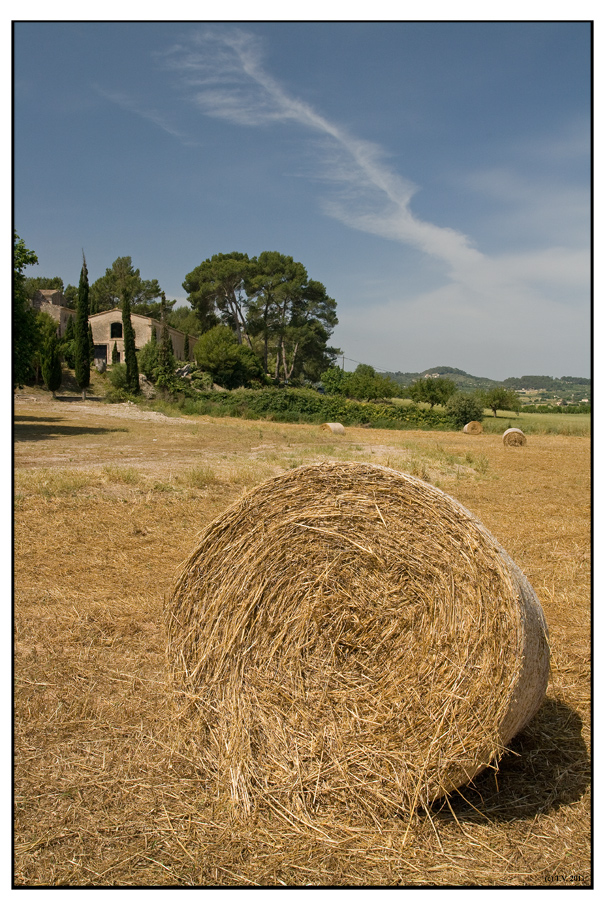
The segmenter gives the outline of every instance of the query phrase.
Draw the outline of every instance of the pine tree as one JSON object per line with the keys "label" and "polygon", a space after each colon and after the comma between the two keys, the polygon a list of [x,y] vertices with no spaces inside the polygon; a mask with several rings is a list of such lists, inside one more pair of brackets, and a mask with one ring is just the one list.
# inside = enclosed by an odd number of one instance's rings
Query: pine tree
{"label": "pine tree", "polygon": [[60,388],[62,381],[62,374],[60,348],[59,340],[56,335],[50,335],[45,342],[42,355],[41,366],[43,381],[51,392],[53,399],[57,398],[55,392]]}
{"label": "pine tree", "polygon": [[82,391],[82,399],[86,400],[86,389],[90,384],[90,363],[88,330],[89,294],[88,272],[85,258],[83,252],[83,262],[78,290],[75,327],[75,376],[76,382]]}
{"label": "pine tree", "polygon": [[132,327],[130,302],[131,298],[131,292],[125,280],[122,287],[122,316],[123,328],[124,350],[126,370],[126,388],[132,395],[140,394],[139,375],[135,344],[135,335]]}

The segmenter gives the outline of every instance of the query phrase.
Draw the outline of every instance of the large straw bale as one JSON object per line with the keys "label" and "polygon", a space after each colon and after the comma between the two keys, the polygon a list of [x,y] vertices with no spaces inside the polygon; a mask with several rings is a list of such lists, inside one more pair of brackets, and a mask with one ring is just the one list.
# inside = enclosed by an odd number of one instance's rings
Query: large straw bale
{"label": "large straw bale", "polygon": [[345,432],[344,426],[340,423],[329,422],[321,423],[320,429],[324,431],[328,431],[334,434],[344,434]]}
{"label": "large straw bale", "polygon": [[470,421],[464,426],[463,431],[468,434],[480,434],[483,432],[483,428],[481,422],[477,421]]}
{"label": "large straw bale", "polygon": [[522,430],[513,427],[506,430],[503,434],[503,444],[509,446],[521,446],[526,445],[526,437]]}
{"label": "large straw bale", "polygon": [[265,805],[285,813],[362,812],[374,816],[422,806],[470,781],[479,770],[498,761],[512,737],[532,718],[545,694],[549,664],[547,631],[541,608],[528,581],[486,529],[460,503],[419,479],[386,468],[361,464],[321,464],[295,469],[249,492],[209,526],[186,564],[167,607],[168,655],[174,681],[193,720],[194,744],[209,785],[245,814]]}

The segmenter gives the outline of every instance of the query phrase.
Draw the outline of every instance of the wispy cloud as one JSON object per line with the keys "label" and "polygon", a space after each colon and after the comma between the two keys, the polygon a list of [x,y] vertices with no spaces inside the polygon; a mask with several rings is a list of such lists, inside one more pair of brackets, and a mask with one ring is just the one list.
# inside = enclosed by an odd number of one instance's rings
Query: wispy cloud
{"label": "wispy cloud", "polygon": [[161,129],[175,138],[185,143],[190,144],[187,136],[181,131],[177,129],[169,123],[163,114],[156,110],[147,108],[137,99],[131,95],[125,92],[108,90],[103,88],[98,85],[94,85],[94,90],[104,99],[153,123]]}
{"label": "wispy cloud", "polygon": [[290,122],[319,134],[324,141],[325,151],[322,175],[340,189],[339,196],[323,201],[325,212],[352,227],[412,245],[458,270],[478,259],[479,255],[465,234],[424,221],[414,215],[409,205],[417,187],[388,166],[385,152],[375,143],[355,137],[344,127],[327,119],[306,102],[289,94],[263,67],[263,45],[254,35],[238,30],[209,30],[198,34],[191,44],[176,46],[166,55],[167,64],[180,75],[197,107],[206,115],[223,119],[248,127]]}
{"label": "wispy cloud", "polygon": [[[186,43],[172,48],[165,56],[165,64],[178,75],[180,88],[202,114],[246,127],[266,127],[276,124],[290,124],[315,135],[315,178],[325,186],[320,203],[325,213],[352,228],[395,241],[422,252],[437,263],[444,282],[441,289],[386,304],[385,321],[392,324],[402,316],[403,306],[408,314],[421,310],[454,327],[455,319],[462,318],[479,327],[492,318],[500,331],[509,317],[528,321],[531,310],[533,324],[544,324],[551,314],[567,326],[569,317],[559,316],[562,306],[587,302],[589,265],[582,229],[573,232],[574,242],[562,242],[562,236],[540,231],[536,217],[546,217],[561,196],[551,188],[531,186],[510,173],[483,173],[469,179],[468,189],[497,204],[502,212],[504,229],[510,231],[500,255],[483,253],[463,231],[425,221],[413,211],[412,202],[418,187],[391,167],[387,153],[377,144],[355,136],[345,127],[325,117],[305,101],[289,93],[264,67],[264,43],[244,30],[215,28],[202,31]],[[578,193],[564,191],[561,213],[569,206],[579,227],[585,222],[587,208]],[[526,238],[516,245],[515,208],[520,223],[533,224],[533,243]],[[572,154],[579,144],[563,143],[559,154]]]}

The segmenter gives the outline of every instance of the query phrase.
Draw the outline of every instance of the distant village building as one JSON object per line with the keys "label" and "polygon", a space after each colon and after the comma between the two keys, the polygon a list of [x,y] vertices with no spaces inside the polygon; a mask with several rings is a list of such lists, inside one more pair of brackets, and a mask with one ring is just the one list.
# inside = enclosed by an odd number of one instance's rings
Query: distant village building
{"label": "distant village building", "polygon": [[[95,366],[99,369],[112,362],[112,353],[115,344],[118,352],[118,362],[124,362],[124,349],[122,313],[119,308],[90,315],[89,320],[93,337]],[[131,312],[131,321],[135,337],[135,346],[137,351],[150,341],[154,331],[159,344],[162,337],[162,324],[153,318]],[[171,339],[174,354],[177,360],[183,360],[188,359],[185,354],[185,333],[168,325],[168,332]],[[197,341],[197,337],[190,336],[190,350]]]}
{"label": "distant village building", "polygon": [[58,334],[60,338],[64,335],[69,317],[75,317],[75,311],[66,306],[67,301],[62,292],[56,289],[40,289],[35,292],[32,302],[33,309],[39,312],[44,312],[51,316],[58,324]]}

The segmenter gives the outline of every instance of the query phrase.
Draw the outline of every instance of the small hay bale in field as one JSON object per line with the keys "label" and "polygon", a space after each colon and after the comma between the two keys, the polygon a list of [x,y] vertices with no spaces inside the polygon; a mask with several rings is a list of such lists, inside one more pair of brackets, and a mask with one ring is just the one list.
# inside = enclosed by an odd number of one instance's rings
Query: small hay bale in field
{"label": "small hay bale in field", "polygon": [[320,429],[324,431],[328,431],[334,434],[344,434],[345,432],[344,426],[340,423],[335,423],[328,422],[321,424]]}
{"label": "small hay bale in field", "polygon": [[508,428],[503,434],[503,444],[509,446],[521,446],[526,445],[526,437],[522,430],[515,428]]}
{"label": "small hay bale in field", "polygon": [[208,527],[184,569],[167,607],[168,655],[175,685],[191,708],[197,753],[210,785],[244,814],[264,805],[289,812],[359,812],[373,816],[423,806],[470,781],[479,770],[498,761],[509,741],[532,717],[544,698],[549,666],[547,631],[540,605],[528,581],[486,529],[458,502],[418,478],[370,464],[304,465],[251,490]]}
{"label": "small hay bale in field", "polygon": [[464,426],[463,431],[468,434],[482,434],[483,430],[482,424],[478,421],[471,421]]}

